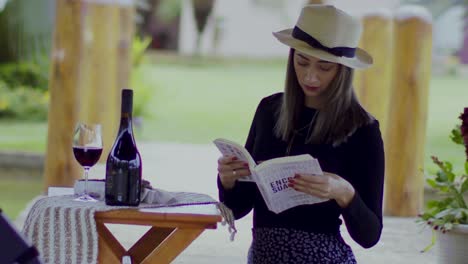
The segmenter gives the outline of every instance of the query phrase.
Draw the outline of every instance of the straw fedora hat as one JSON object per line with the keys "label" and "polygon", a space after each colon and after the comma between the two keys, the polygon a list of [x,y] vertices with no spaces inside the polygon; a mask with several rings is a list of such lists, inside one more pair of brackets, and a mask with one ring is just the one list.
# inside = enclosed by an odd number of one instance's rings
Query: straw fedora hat
{"label": "straw fedora hat", "polygon": [[331,5],[306,5],[302,10],[295,27],[272,33],[278,40],[288,46],[306,54],[320,59],[345,65],[352,68],[366,68],[372,65],[373,61],[372,57],[365,51],[357,47],[362,31],[362,27],[359,19],[351,16],[339,9]]}

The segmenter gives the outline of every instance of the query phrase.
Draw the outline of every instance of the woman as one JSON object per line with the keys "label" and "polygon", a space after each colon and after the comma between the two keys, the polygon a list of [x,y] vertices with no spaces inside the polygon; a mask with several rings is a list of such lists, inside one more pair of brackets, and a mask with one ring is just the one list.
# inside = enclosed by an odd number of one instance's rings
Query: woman
{"label": "woman", "polygon": [[220,200],[232,210],[236,219],[243,217],[253,209],[253,239],[249,252],[248,263],[356,263],[352,250],[342,239],[339,229],[342,222],[339,217],[343,218],[349,233],[354,240],[366,249],[378,243],[382,228],[382,204],[384,173],[384,152],[378,121],[365,111],[357,100],[352,87],[353,71],[358,68],[366,68],[372,64],[372,57],[357,47],[361,31],[360,21],[332,6],[322,5],[310,5],[303,8],[295,28],[273,33],[277,39],[291,48],[288,63],[284,93],[274,94],[263,99],[258,106],[245,146],[257,162],[287,155],[309,154],[318,159],[325,175],[296,174],[287,185],[297,191],[330,200],[318,204],[297,206],[278,214],[269,211],[255,183],[241,181],[237,179],[250,174],[248,166],[232,157],[221,157],[218,162],[218,184]]}

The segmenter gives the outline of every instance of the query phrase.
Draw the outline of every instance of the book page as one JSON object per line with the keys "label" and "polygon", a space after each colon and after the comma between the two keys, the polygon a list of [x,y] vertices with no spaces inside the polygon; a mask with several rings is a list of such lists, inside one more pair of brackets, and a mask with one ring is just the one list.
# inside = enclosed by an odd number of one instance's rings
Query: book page
{"label": "book page", "polygon": [[[243,161],[248,163],[251,171],[255,168],[256,164],[249,152],[244,147],[237,143],[226,139],[217,138],[219,139],[217,139],[213,141],[216,146],[221,153],[225,156],[235,156],[237,157],[239,161]],[[254,181],[251,176],[251,175],[247,176],[239,179],[239,181]]]}
{"label": "book page", "polygon": [[288,186],[289,178],[293,178],[295,174],[311,174],[322,175],[323,173],[317,160],[309,155],[299,155],[269,160],[258,165],[255,171],[257,183],[264,199],[270,210],[276,213],[279,213],[283,211],[299,205],[312,204],[325,201],[327,200],[296,191]]}

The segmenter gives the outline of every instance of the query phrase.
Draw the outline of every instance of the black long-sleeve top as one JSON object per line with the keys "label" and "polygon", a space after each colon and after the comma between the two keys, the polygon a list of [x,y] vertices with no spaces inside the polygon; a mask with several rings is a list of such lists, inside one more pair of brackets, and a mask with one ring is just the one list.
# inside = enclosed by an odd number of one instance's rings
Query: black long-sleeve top
{"label": "black long-sleeve top", "polygon": [[[334,173],[347,180],[355,188],[355,196],[346,208],[340,208],[334,199],[318,204],[298,206],[277,214],[268,209],[255,183],[237,181],[232,189],[225,190],[218,179],[219,199],[227,205],[233,212],[236,219],[243,217],[254,208],[253,221],[253,227],[280,227],[322,233],[338,233],[342,221],[338,218],[342,215],[349,233],[354,240],[364,248],[369,248],[376,244],[380,238],[382,227],[382,207],[384,172],[384,155],[383,144],[377,119],[370,124],[360,127],[343,143],[336,147],[329,144],[305,144],[306,133],[296,136],[289,155],[309,154],[318,159],[323,171]],[[276,112],[281,105],[282,93],[278,93],[265,98],[260,103],[255,114],[245,146],[257,162],[279,157],[286,156],[287,143],[275,136],[273,130],[276,120]],[[316,110],[304,107],[299,121],[303,125],[310,121]]]}

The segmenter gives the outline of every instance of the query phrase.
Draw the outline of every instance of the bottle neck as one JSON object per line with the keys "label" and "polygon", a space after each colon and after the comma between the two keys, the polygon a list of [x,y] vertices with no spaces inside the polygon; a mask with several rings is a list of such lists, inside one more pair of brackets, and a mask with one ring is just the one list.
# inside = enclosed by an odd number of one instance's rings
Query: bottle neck
{"label": "bottle neck", "polygon": [[131,116],[131,113],[126,112],[122,112],[121,115],[119,130],[119,134],[122,132],[127,131],[133,135],[132,114]]}
{"label": "bottle neck", "polygon": [[119,133],[121,135],[125,132],[129,133],[131,135],[132,141],[134,141],[133,136],[132,118],[133,104],[133,91],[124,89],[122,92],[121,111],[121,115]]}

